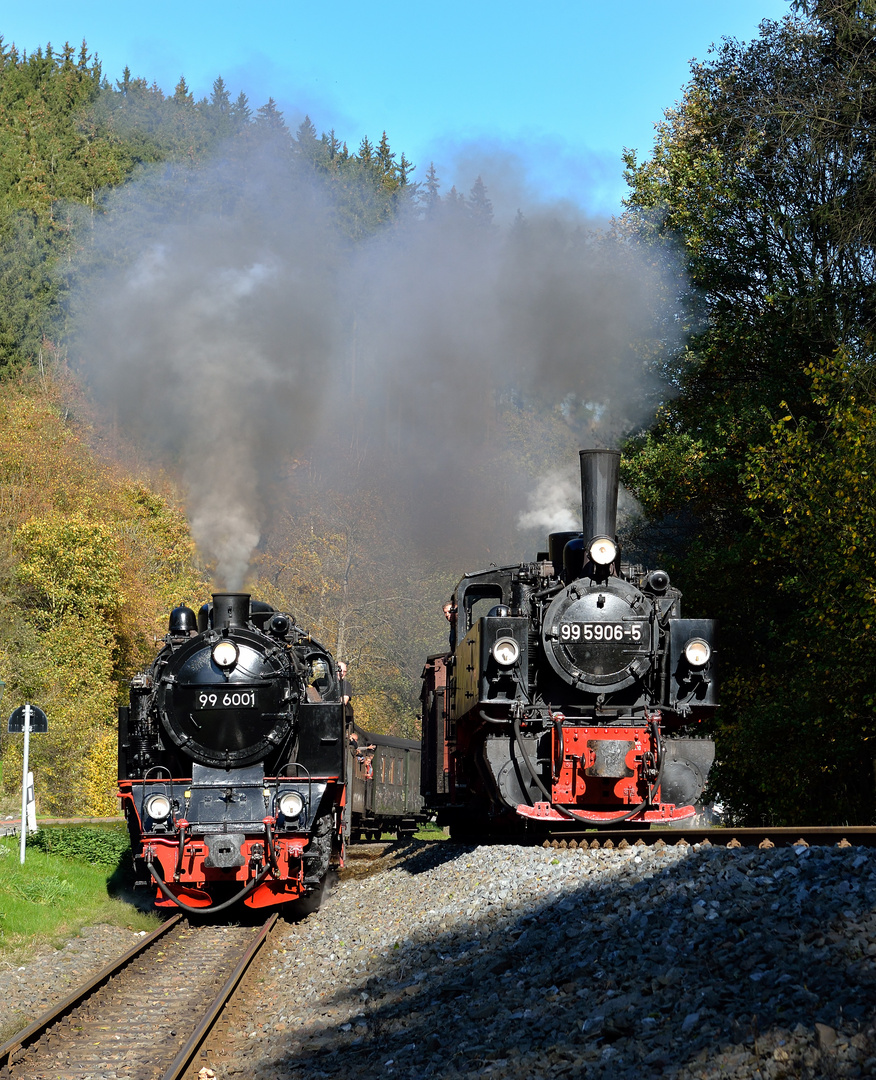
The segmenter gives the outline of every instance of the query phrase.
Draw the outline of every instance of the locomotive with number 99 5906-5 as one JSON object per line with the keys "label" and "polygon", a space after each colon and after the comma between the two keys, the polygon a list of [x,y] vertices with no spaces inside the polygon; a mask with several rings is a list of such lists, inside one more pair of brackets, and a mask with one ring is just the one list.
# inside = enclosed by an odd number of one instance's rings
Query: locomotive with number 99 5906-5
{"label": "locomotive with number 99 5906-5", "polygon": [[580,451],[583,530],[552,533],[537,560],[464,575],[446,612],[451,622],[450,651],[428,658],[423,675],[423,793],[426,804],[455,835],[489,831],[507,835],[678,822],[694,816],[714,759],[714,744],[699,728],[717,706],[717,635],[714,620],[681,617],[681,594],[664,571],[624,563],[616,531],[620,452],[608,450]]}

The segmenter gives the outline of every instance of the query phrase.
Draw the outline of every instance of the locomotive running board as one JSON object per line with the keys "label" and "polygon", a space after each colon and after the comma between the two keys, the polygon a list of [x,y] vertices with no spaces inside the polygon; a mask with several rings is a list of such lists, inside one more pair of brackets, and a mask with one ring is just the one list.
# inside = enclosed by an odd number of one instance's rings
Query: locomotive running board
{"label": "locomotive running board", "polygon": [[518,815],[530,821],[568,824],[581,821],[595,825],[608,825],[628,822],[631,829],[638,823],[671,824],[694,817],[697,809],[693,806],[674,807],[670,810],[649,810],[632,818],[627,817],[631,810],[602,812],[568,808],[573,817],[564,814],[546,802],[538,802],[533,805],[519,804],[515,810]]}

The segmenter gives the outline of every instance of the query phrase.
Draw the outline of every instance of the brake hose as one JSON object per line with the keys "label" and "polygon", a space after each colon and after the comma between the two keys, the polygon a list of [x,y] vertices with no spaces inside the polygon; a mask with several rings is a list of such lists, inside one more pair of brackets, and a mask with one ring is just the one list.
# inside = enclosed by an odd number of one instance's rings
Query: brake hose
{"label": "brake hose", "polygon": [[232,906],[250,895],[263,881],[271,869],[270,864],[266,865],[259,874],[238,893],[230,899],[220,904],[207,907],[194,906],[184,903],[170,890],[159,876],[152,862],[147,861],[146,865],[159,890],[165,897],[184,909],[196,913],[210,913],[217,912]]}

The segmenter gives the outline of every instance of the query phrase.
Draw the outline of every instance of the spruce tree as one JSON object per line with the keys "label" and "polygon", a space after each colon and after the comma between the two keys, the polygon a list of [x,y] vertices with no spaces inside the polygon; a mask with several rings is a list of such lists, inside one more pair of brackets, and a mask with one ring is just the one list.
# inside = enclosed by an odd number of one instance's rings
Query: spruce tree
{"label": "spruce tree", "polygon": [[467,206],[471,220],[477,227],[489,227],[493,220],[493,209],[492,204],[487,195],[487,190],[480,175],[476,179],[471,191]]}
{"label": "spruce tree", "polygon": [[173,99],[177,104],[184,105],[192,105],[194,101],[193,96],[188,87],[184,76],[181,76],[174,92]]}

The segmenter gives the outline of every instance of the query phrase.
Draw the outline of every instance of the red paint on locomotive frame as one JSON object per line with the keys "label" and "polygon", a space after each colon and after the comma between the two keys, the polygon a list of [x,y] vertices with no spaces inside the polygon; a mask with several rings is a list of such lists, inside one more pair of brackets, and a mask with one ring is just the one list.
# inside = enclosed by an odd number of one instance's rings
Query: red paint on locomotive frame
{"label": "red paint on locomotive frame", "polygon": [[[552,774],[555,778],[551,792],[553,806],[565,807],[594,824],[607,823],[624,817],[632,808],[647,801],[648,779],[643,775],[644,755],[656,753],[649,727],[573,726],[554,727],[552,738]],[[624,765],[630,775],[618,778],[587,775],[587,770],[597,762],[595,744],[601,741],[631,744],[624,757]],[[658,789],[654,806],[629,820],[653,822],[683,820],[696,814],[695,806],[678,806],[661,802]],[[543,802],[530,806],[522,803],[516,810],[520,816],[530,819],[569,822],[569,818],[553,808],[551,803]]]}
{"label": "red paint on locomotive frame", "polygon": [[[152,851],[152,861],[160,864],[165,886],[188,903],[188,890],[194,890],[196,898],[191,903],[195,906],[207,906],[213,902],[208,891],[209,886],[234,884],[245,885],[256,875],[250,863],[250,853],[253,845],[263,846],[263,836],[255,835],[245,839],[240,849],[245,865],[226,870],[203,866],[207,848],[203,840],[197,837],[186,840],[179,881],[174,881],[178,857],[178,841],[173,838],[150,838],[143,845]],[[274,848],[279,867],[279,878],[268,877],[243,902],[248,906],[255,908],[274,905],[301,898],[305,892],[303,876],[303,852],[309,837],[298,837],[291,839],[274,837]],[[155,905],[160,908],[177,906],[158,890]],[[197,898],[198,894],[209,897],[207,904]]]}
{"label": "red paint on locomotive frame", "polygon": [[[584,726],[578,727],[564,726],[560,729],[562,734],[562,748],[555,728],[552,741],[553,773],[556,778],[552,790],[552,800],[555,804],[566,805],[573,809],[585,804],[618,802],[619,806],[629,808],[645,800],[648,785],[643,775],[643,754],[652,751],[651,736],[647,728]],[[606,778],[586,775],[586,770],[596,762],[596,753],[592,744],[600,741],[630,743],[630,748],[625,755],[624,764],[631,775],[619,778]],[[561,752],[562,760],[557,770],[558,758]],[[605,790],[608,784],[612,790]]]}

